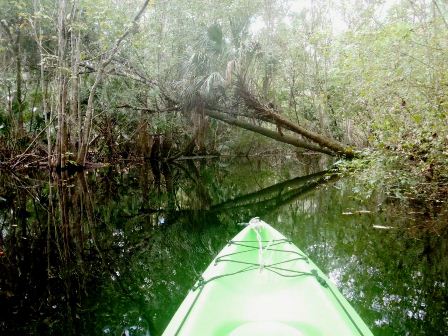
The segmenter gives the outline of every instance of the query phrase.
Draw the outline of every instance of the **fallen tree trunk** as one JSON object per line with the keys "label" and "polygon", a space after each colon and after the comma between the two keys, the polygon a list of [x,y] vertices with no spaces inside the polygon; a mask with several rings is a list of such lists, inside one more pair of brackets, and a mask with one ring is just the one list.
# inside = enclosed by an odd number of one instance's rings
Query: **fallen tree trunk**
{"label": "fallen tree trunk", "polygon": [[311,144],[304,141],[293,136],[283,134],[283,135],[275,131],[234,118],[229,115],[206,109],[205,114],[213,118],[238,127],[246,129],[265,136],[271,138],[280,142],[286,143],[292,145],[296,147],[303,148],[318,152],[323,153],[334,156],[336,154],[330,150],[321,147],[317,145]]}
{"label": "fallen tree trunk", "polygon": [[238,94],[243,100],[246,106],[247,107],[255,112],[254,117],[261,120],[274,123],[279,127],[283,127],[296,133],[299,134],[323,147],[325,147],[334,152],[349,157],[353,157],[354,154],[352,149],[337,141],[321,135],[305,128],[291,121],[279,114],[272,108],[263,104],[241,83],[238,85]]}
{"label": "fallen tree trunk", "polygon": [[[244,85],[240,84],[238,91],[239,96],[244,100],[246,106],[256,112],[249,115],[241,115],[248,118],[254,118],[276,125],[278,131],[273,130],[252,124],[246,121],[236,118],[231,114],[225,111],[221,111],[219,107],[209,106],[204,109],[204,113],[210,117],[241,128],[246,129],[265,136],[280,142],[286,143],[301,148],[334,156],[338,154],[348,157],[353,157],[353,151],[348,147],[334,140],[311,131],[289,120],[277,113],[271,108],[262,104],[257,98],[250,93]],[[146,107],[135,107],[124,103],[116,108],[130,108],[136,110],[142,110],[150,113],[161,112],[174,112],[182,110],[182,105],[173,99],[163,90],[162,97],[167,103],[168,107],[164,109],[156,110]],[[313,142],[311,143],[294,136],[282,133],[281,128],[291,131]],[[153,86],[155,82],[145,78],[145,81],[150,82]]]}

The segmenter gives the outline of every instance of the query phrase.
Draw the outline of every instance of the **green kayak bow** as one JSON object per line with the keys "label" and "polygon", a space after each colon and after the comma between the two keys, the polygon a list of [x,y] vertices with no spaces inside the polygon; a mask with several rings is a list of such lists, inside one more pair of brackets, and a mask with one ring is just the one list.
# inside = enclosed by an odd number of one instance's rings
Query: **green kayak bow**
{"label": "green kayak bow", "polygon": [[181,335],[196,336],[220,335],[233,336],[255,336],[354,335],[373,335],[365,323],[333,284],[305,254],[281,234],[269,225],[258,218],[253,218],[248,225],[227,244],[212,262],[189,292],[165,330],[163,336]]}

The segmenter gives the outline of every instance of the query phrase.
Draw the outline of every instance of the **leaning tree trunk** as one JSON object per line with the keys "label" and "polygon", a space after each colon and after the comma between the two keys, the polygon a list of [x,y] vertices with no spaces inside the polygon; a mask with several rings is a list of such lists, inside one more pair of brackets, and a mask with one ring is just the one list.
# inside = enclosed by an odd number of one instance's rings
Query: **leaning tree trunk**
{"label": "leaning tree trunk", "polygon": [[296,137],[289,135],[280,133],[239,119],[234,118],[226,114],[210,110],[205,110],[205,113],[209,116],[213,118],[227,123],[265,136],[274,139],[274,140],[292,145],[296,147],[303,148],[318,152],[323,153],[330,155],[334,155],[334,152],[322,147],[304,141]]}
{"label": "leaning tree trunk", "polygon": [[344,155],[348,157],[353,157],[354,154],[352,149],[337,141],[307,129],[289,120],[278,113],[272,108],[261,103],[244,85],[241,79],[237,89],[237,94],[241,97],[248,108],[254,111],[253,117],[276,124],[280,128],[282,127],[300,135],[314,142],[319,145],[328,149],[340,155]]}

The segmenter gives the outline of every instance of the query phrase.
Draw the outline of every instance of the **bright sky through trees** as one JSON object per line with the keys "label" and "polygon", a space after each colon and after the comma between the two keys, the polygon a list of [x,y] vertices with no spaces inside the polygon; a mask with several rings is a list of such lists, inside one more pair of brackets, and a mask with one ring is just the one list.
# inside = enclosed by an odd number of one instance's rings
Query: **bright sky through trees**
{"label": "bright sky through trees", "polygon": [[[349,26],[347,14],[350,10],[355,10],[356,6],[360,4],[360,1],[355,0],[345,1],[346,2],[336,1],[328,1],[324,2],[327,6],[326,12],[324,13],[328,22],[331,22],[332,29],[334,34],[338,34],[348,30]],[[287,10],[282,21],[286,24],[290,24],[292,23],[290,14],[300,14],[304,12],[308,12],[308,15],[313,9],[313,7],[320,6],[320,2],[311,0],[291,0],[286,3]],[[379,23],[386,18],[389,10],[400,2],[399,0],[384,0],[379,2],[375,7],[374,14],[373,16]],[[266,27],[266,24],[261,16],[258,16],[253,19],[250,29],[253,34],[257,34],[262,29]],[[428,0],[428,5],[431,3]]]}

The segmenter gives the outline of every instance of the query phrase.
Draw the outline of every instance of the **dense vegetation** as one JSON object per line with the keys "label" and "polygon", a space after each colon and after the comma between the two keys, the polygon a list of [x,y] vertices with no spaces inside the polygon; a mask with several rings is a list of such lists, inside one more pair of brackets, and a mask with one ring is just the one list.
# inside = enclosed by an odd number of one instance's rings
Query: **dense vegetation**
{"label": "dense vegetation", "polygon": [[[222,245],[222,241],[236,233],[235,224],[257,214],[273,221],[286,217],[287,227],[310,222],[294,234],[326,271],[332,270],[331,260],[344,260],[346,279],[353,273],[366,292],[346,280],[344,290],[360,291],[351,298],[367,313],[369,325],[381,332],[444,334],[447,329],[446,307],[448,263],[446,257],[448,178],[448,2],[441,0],[160,0],[0,0],[0,302],[0,331],[10,329],[18,333],[81,334],[97,322],[96,331],[120,333],[131,325],[160,332],[173,312],[164,310],[169,294],[173,310],[202,269]],[[186,157],[259,156],[278,155],[262,164],[245,162],[230,168],[229,160],[215,162],[179,160]],[[328,156],[342,174],[353,174],[356,179],[333,183],[334,175],[322,175],[314,165]],[[107,168],[93,172],[85,169],[109,164]],[[197,260],[184,261],[186,255],[200,254]],[[183,270],[175,275],[169,267],[173,264]],[[299,200],[320,185],[315,195]]]}
{"label": "dense vegetation", "polygon": [[[0,166],[16,169],[32,165],[62,168],[87,166],[91,162],[111,162],[119,159],[164,158],[210,154],[248,155],[282,151],[312,151],[335,155],[353,156],[354,149],[370,153],[368,163],[375,168],[375,180],[369,172],[370,184],[379,181],[420,194],[422,190],[438,200],[447,195],[448,93],[447,45],[448,41],[448,6],[441,1],[344,1],[336,3],[326,0],[299,2],[287,0],[265,1],[180,1],[160,2],[60,0],[5,1],[1,2],[0,56]],[[398,170],[400,178],[385,173]]]}
{"label": "dense vegetation", "polygon": [[311,135],[296,130],[295,125],[324,137],[342,148],[384,148],[405,155],[416,162],[424,156],[429,164],[446,156],[447,88],[448,75],[446,61],[448,29],[446,5],[439,1],[344,1],[338,4],[325,0],[304,3],[284,0],[270,1],[173,1],[169,2],[101,1],[6,1],[1,1],[1,69],[0,134],[2,161],[16,166],[25,160],[24,155],[50,158],[50,165],[63,167],[73,160],[84,166],[87,153],[92,160],[106,161],[118,157],[166,156],[197,153],[232,153],[254,150],[249,142],[259,141],[227,124],[252,130],[283,142],[294,132],[294,145],[312,150],[335,149],[318,141],[316,146],[300,139],[315,141]]}

